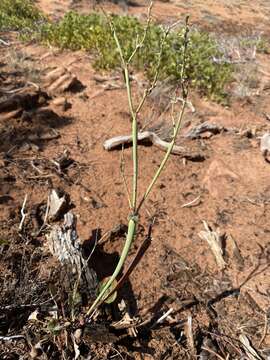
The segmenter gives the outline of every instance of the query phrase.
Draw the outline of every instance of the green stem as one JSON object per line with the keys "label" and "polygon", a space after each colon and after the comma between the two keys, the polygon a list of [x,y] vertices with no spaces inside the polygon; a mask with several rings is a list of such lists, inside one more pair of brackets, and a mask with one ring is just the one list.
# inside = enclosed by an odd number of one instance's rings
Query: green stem
{"label": "green stem", "polygon": [[131,203],[132,207],[132,213],[128,225],[128,230],[126,239],[125,244],[123,249],[118,263],[114,271],[109,280],[106,284],[93,303],[87,313],[89,316],[104,300],[104,296],[117,277],[121,270],[124,264],[127,257],[132,244],[134,238],[136,234],[136,230],[138,222],[138,217],[135,211],[137,204],[137,197],[138,175],[138,148],[137,144],[138,138],[138,132],[137,115],[134,109],[132,98],[131,88],[130,81],[128,65],[125,60],[123,52],[117,35],[114,26],[113,22],[109,20],[110,24],[117,47],[119,52],[123,70],[124,70],[124,75],[127,93],[129,108],[132,120],[132,129],[133,151],[132,149],[133,157],[133,178],[132,201]]}
{"label": "green stem", "polygon": [[170,156],[176,141],[177,136],[181,127],[183,117],[186,105],[186,100],[184,100],[181,111],[178,118],[177,123],[174,129],[174,133],[173,138],[171,142],[168,147],[167,151],[161,163],[152,180],[150,184],[145,192],[143,197],[139,204],[139,205],[136,212],[139,213],[140,210],[145,200],[146,200],[154,186],[165,166]]}
{"label": "green stem", "polygon": [[138,138],[138,134],[137,115],[134,109],[132,99],[131,86],[130,82],[128,65],[125,61],[123,51],[114,27],[114,25],[110,20],[110,25],[113,32],[114,39],[116,43],[119,52],[122,65],[124,71],[124,75],[127,93],[129,108],[132,120],[132,142],[133,147],[132,151],[133,155],[133,179],[132,202],[132,207],[134,213],[136,208],[137,202],[137,198],[138,176],[138,151],[137,146]]}
{"label": "green stem", "polygon": [[181,69],[181,85],[183,96],[184,101],[183,102],[182,108],[179,114],[177,121],[176,126],[174,126],[174,131],[172,140],[162,161],[151,182],[144,194],[141,200],[137,209],[136,208],[136,213],[138,214],[145,200],[146,200],[154,186],[166,164],[170,156],[176,141],[177,136],[181,126],[186,105],[188,95],[188,91],[185,85],[185,79],[184,79],[186,68],[186,60],[188,41],[188,35],[189,29],[188,24],[189,18],[187,15],[186,19],[186,23],[184,35],[183,58]]}
{"label": "green stem", "polygon": [[137,203],[137,199],[138,177],[138,131],[137,116],[134,110],[134,108],[132,100],[131,88],[129,76],[128,66],[126,65],[125,64],[124,71],[125,81],[127,93],[129,108],[132,119],[132,140],[133,170],[133,180],[132,201],[132,207],[133,211],[135,211]]}
{"label": "green stem", "polygon": [[136,216],[132,216],[129,221],[128,227],[128,231],[125,244],[121,254],[120,259],[115,269],[113,274],[97,297],[93,304],[91,306],[87,313],[88,316],[98,307],[103,300],[105,294],[119,274],[121,270],[128,255],[131,245],[136,234],[136,229],[138,221],[138,219]]}

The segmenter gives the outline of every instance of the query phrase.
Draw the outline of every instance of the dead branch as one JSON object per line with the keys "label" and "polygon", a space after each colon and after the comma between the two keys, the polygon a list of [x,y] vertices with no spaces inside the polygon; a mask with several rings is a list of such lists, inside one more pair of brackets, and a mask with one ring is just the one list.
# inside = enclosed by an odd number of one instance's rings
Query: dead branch
{"label": "dead branch", "polygon": [[168,318],[173,311],[175,309],[171,308],[166,312],[159,318],[157,320],[151,327],[151,329],[153,328],[157,325],[161,323],[167,318]]}
{"label": "dead branch", "polygon": [[[159,148],[164,151],[168,151],[167,150],[169,146],[171,144],[159,138],[159,136],[153,132],[149,131],[146,131],[138,133],[138,142],[146,141],[147,140],[151,142],[155,146]],[[126,136],[120,136],[114,137],[105,141],[103,145],[105,150],[109,151],[114,149],[122,145],[128,144],[132,144],[132,138],[131,134]],[[180,155],[181,156],[190,159],[203,158],[202,154],[195,152],[191,150],[187,150],[181,146],[175,145],[172,151],[172,154]]]}
{"label": "dead branch", "polygon": [[266,337],[268,328],[268,320],[269,322],[268,316],[269,315],[265,314],[265,322],[262,336],[259,343],[258,347],[262,347],[261,346],[263,343]]}
{"label": "dead branch", "polygon": [[223,127],[216,124],[213,124],[206,122],[203,123],[193,127],[186,133],[184,137],[187,138],[191,139],[195,139],[199,138],[202,133],[209,132],[212,134],[218,134],[222,132],[223,131],[227,131],[227,129]]}
{"label": "dead branch", "polygon": [[5,46],[10,46],[10,43],[0,38],[0,44],[4,45]]}

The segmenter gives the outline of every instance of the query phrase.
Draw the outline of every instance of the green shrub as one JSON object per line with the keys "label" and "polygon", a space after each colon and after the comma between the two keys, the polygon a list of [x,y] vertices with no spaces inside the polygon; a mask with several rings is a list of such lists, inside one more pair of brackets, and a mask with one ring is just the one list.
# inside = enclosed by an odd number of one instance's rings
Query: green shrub
{"label": "green shrub", "polygon": [[[63,48],[74,50],[89,50],[94,57],[94,66],[98,69],[109,70],[120,66],[119,54],[114,41],[110,27],[106,18],[97,12],[89,15],[82,15],[75,12],[67,12],[61,21],[56,23],[48,22],[30,0],[0,0],[0,30],[6,29],[19,30],[21,34],[32,34],[37,40]],[[192,85],[198,89],[204,94],[219,100],[224,99],[226,84],[231,80],[232,66],[227,64],[218,64],[213,61],[214,58],[222,57],[222,53],[218,48],[216,41],[207,34],[199,31],[192,31],[190,35],[190,43],[187,61],[187,73]],[[133,60],[132,65],[135,69],[144,71],[149,79],[153,78],[155,72],[160,50],[160,45],[163,37],[164,29],[159,25],[151,24],[148,31],[144,45],[137,53]],[[160,79],[172,78],[176,83],[180,78],[181,54],[183,37],[182,30],[170,32],[164,45],[159,74]],[[128,16],[119,16],[113,15],[113,22],[121,44],[125,58],[129,58],[136,45],[136,41],[142,37],[144,32],[144,25],[138,19]]]}
{"label": "green shrub", "polygon": [[[95,61],[94,66],[98,69],[112,69],[120,65],[119,55],[114,42],[110,28],[105,17],[96,13],[88,15],[83,15],[73,12],[68,12],[58,24],[49,24],[44,27],[40,35],[42,40],[59,47],[74,50],[79,50],[81,49],[89,51],[95,56]],[[220,99],[224,97],[224,89],[227,83],[231,80],[232,66],[227,64],[218,64],[213,61],[213,58],[217,58],[222,56],[215,41],[208,34],[194,30],[190,35],[190,41],[189,52],[187,62],[187,72],[193,86],[197,88],[204,94]],[[133,60],[133,66],[139,70],[144,70],[150,80],[154,75],[163,34],[163,30],[161,26],[152,24],[149,28],[144,45],[138,52]],[[170,77],[176,81],[180,79],[181,51],[183,38],[181,30],[170,33],[164,46],[160,69],[160,78],[163,79]],[[136,39],[143,37],[144,25],[135,18],[127,16],[118,16],[114,15],[113,18],[114,25],[123,49],[124,55],[126,59],[130,56],[136,44]]]}
{"label": "green shrub", "polygon": [[44,20],[44,17],[38,10],[31,0],[0,0],[0,30],[25,30],[34,29],[39,21]]}
{"label": "green shrub", "polygon": [[251,48],[252,47],[256,47],[258,53],[270,54],[270,49],[268,40],[265,39],[267,38],[257,37],[253,37],[255,38],[249,37],[251,38],[246,37],[248,38],[243,38],[240,42],[241,47]]}

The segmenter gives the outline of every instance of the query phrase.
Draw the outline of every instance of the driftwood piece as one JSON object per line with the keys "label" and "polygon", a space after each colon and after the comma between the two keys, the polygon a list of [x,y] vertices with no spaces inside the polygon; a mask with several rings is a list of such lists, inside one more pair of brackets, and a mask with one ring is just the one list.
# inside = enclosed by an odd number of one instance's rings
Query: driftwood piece
{"label": "driftwood piece", "polygon": [[223,127],[216,124],[208,123],[209,122],[205,122],[203,123],[198,125],[191,128],[184,136],[186,138],[192,139],[196,139],[200,137],[201,135],[202,134],[208,132],[212,134],[218,134],[222,132],[227,130]]}
{"label": "driftwood piece", "polygon": [[[155,146],[159,148],[164,151],[166,151],[170,145],[170,143],[160,139],[158,135],[150,131],[138,132],[138,142],[146,141],[147,140]],[[119,146],[132,143],[132,138],[131,134],[126,136],[120,136],[114,137],[105,141],[103,145],[105,150],[109,151],[118,148]],[[172,153],[190,159],[201,159],[205,157],[201,153],[190,150],[186,150],[185,148],[181,146],[175,145],[173,148]]]}
{"label": "driftwood piece", "polygon": [[97,284],[97,279],[96,274],[94,270],[89,268],[87,260],[83,258],[81,249],[81,245],[76,229],[76,216],[71,212],[67,212],[64,217],[64,223],[62,226],[56,225],[52,226],[50,233],[47,236],[49,248],[53,256],[57,258],[63,266],[65,265],[69,269],[71,269],[70,277],[77,274],[77,278],[84,282],[87,287],[87,291],[91,300],[96,297]]}

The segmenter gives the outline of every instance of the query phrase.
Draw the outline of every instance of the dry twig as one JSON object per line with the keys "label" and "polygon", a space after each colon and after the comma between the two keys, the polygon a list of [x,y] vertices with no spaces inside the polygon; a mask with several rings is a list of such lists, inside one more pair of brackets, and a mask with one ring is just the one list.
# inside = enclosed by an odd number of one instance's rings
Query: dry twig
{"label": "dry twig", "polygon": [[168,318],[171,313],[172,313],[174,309],[172,308],[171,308],[166,312],[159,318],[158,317],[157,321],[150,327],[153,328],[157,325],[161,323],[167,318]]}
{"label": "dry twig", "polygon": [[195,349],[194,338],[192,328],[192,317],[190,314],[187,319],[186,326],[186,335],[189,346],[192,351],[193,353]]}
{"label": "dry twig", "polygon": [[239,339],[245,350],[247,357],[251,360],[262,360],[262,358],[254,348],[251,344],[249,339],[248,338],[245,334],[241,334],[239,337]]}
{"label": "dry twig", "polygon": [[191,201],[182,205],[181,204],[181,208],[196,206],[200,204],[200,200],[199,202],[201,195],[200,195]]}
{"label": "dry twig", "polygon": [[24,212],[27,200],[28,195],[26,194],[22,205],[21,212],[22,217],[21,221],[19,225],[19,231],[22,231],[24,222],[27,215],[28,214]]}
{"label": "dry twig", "polygon": [[0,340],[5,341],[9,341],[22,340],[20,339],[26,340],[25,336],[23,335],[15,335],[11,336],[0,336]]}

